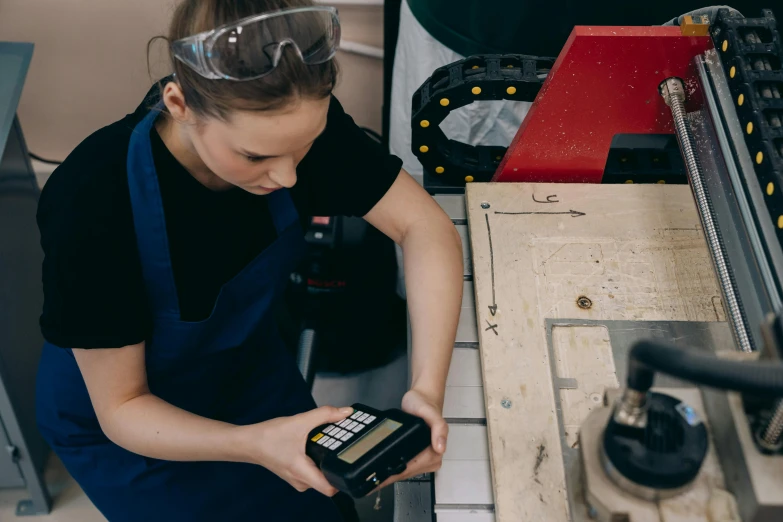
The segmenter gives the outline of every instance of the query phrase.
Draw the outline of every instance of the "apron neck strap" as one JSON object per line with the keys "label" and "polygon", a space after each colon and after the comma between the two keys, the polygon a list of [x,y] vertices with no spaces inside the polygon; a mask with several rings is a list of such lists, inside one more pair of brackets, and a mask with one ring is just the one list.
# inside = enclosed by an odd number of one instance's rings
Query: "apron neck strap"
{"label": "apron neck strap", "polygon": [[153,309],[174,316],[179,316],[179,304],[170,257],[166,225],[161,195],[152,152],[150,133],[156,119],[161,112],[162,103],[154,107],[135,128],[131,135],[128,152],[127,171],[132,211],[135,231],[146,289]]}

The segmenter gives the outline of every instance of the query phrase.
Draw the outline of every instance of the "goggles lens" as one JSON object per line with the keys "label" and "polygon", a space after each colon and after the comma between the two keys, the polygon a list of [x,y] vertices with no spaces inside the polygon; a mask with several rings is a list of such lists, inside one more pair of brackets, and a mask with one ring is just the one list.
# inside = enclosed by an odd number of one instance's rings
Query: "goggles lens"
{"label": "goggles lens", "polygon": [[298,51],[304,63],[311,65],[324,63],[333,57],[339,44],[340,28],[337,16],[332,11],[312,9],[295,12],[283,13],[256,21],[252,21],[229,28],[218,35],[206,53],[206,58],[217,72],[225,77],[233,79],[251,79],[266,75],[276,67],[286,46],[291,45]]}

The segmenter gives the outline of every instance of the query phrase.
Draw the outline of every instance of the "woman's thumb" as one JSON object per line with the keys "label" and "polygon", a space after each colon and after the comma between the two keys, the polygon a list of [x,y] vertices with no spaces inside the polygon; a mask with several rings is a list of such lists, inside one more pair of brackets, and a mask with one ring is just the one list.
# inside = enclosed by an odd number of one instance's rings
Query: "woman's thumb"
{"label": "woman's thumb", "polygon": [[311,414],[313,415],[312,420],[314,424],[324,424],[338,422],[344,419],[355,412],[351,407],[338,408],[330,406],[324,406],[312,411]]}

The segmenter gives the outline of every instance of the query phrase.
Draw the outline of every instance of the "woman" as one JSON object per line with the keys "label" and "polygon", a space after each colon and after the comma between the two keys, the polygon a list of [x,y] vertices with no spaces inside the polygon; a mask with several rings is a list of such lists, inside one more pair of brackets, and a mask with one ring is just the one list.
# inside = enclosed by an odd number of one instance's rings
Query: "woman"
{"label": "woman", "polygon": [[175,78],[156,87],[134,113],[92,135],[77,147],[47,183],[40,200],[39,223],[44,251],[45,304],[41,322],[46,341],[38,378],[38,420],[41,431],[88,496],[110,521],[341,520],[332,497],[336,492],[304,452],[307,433],[319,425],[344,419],[351,409],[317,408],[281,341],[274,322],[275,301],[304,246],[301,225],[311,215],[359,215],[403,246],[413,330],[412,383],[401,408],[424,419],[432,429],[432,447],[417,457],[399,479],[439,468],[448,433],[441,409],[461,298],[461,245],[452,224],[428,195],[357,127],[330,94],[336,80],[335,50],[340,36],[336,12],[304,0],[186,0],[176,9],[169,34]]}

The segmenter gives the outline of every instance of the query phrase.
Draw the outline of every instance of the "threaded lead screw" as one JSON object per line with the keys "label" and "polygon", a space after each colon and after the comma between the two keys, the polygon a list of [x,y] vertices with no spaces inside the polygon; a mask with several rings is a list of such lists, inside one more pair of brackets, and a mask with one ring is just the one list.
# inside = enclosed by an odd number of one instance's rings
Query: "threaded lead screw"
{"label": "threaded lead screw", "polygon": [[762,436],[763,445],[769,449],[778,450],[783,442],[783,400],[779,400],[776,405],[776,409],[774,415],[765,429]]}
{"label": "threaded lead screw", "polygon": [[753,343],[748,333],[744,310],[737,296],[736,285],[726,258],[726,252],[720,232],[714,221],[714,213],[710,197],[706,190],[700,163],[694,148],[692,134],[685,110],[685,95],[683,83],[679,78],[670,78],[661,83],[660,90],[666,103],[671,109],[676,133],[700,216],[705,235],[723,293],[736,342],[742,352],[753,352]]}

